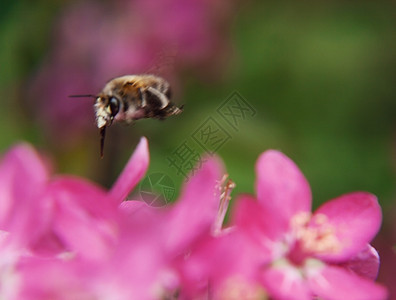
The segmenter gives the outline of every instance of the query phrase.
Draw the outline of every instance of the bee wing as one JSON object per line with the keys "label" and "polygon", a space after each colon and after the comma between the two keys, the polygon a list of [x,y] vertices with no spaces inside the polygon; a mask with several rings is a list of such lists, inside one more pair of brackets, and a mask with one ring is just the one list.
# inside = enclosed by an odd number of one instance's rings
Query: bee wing
{"label": "bee wing", "polygon": [[162,109],[166,107],[169,103],[169,100],[166,95],[162,93],[156,89],[152,87],[148,87],[146,90],[149,94],[149,98],[148,96],[150,102],[152,101],[156,101],[160,103],[160,109]]}

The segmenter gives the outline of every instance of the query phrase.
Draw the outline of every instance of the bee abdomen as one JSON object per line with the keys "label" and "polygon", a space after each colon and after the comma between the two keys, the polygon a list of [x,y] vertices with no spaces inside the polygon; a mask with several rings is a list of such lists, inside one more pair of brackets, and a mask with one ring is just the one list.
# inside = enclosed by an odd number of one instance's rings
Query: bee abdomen
{"label": "bee abdomen", "polygon": [[147,117],[152,118],[156,118],[162,120],[163,120],[168,117],[173,115],[177,115],[183,112],[183,106],[179,107],[175,106],[173,103],[169,103],[165,108],[157,110],[149,111],[147,111]]}

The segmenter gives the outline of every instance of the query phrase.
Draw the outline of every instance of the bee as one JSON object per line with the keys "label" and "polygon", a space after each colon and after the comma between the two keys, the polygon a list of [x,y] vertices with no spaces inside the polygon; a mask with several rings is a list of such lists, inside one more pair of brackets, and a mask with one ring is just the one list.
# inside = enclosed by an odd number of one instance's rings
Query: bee
{"label": "bee", "polygon": [[152,75],[126,75],[112,79],[106,83],[103,89],[96,95],[72,95],[71,97],[94,97],[94,111],[96,120],[96,124],[100,132],[100,154],[103,158],[104,148],[104,143],[107,127],[111,126],[113,122],[121,122],[129,124],[136,120],[144,118],[154,118],[162,120],[170,116],[180,114],[183,110],[183,106],[179,107],[175,106],[170,100],[171,96],[170,84],[164,79],[158,76]]}

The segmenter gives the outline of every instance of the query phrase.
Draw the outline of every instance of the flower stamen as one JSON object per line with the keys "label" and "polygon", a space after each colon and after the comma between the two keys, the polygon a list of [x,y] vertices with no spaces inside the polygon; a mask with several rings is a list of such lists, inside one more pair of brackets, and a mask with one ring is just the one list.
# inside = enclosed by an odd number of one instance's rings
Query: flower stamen
{"label": "flower stamen", "polygon": [[335,228],[329,223],[326,215],[322,214],[317,214],[313,216],[308,213],[304,212],[296,215],[292,220],[292,228],[299,242],[300,247],[304,252],[317,254],[336,253],[342,249],[341,244],[337,237]]}
{"label": "flower stamen", "polygon": [[225,216],[226,215],[231,197],[230,195],[232,191],[235,187],[235,183],[230,179],[227,180],[229,174],[225,174],[216,186],[219,192],[220,203],[218,213],[216,217],[215,221],[213,225],[212,231],[214,235],[219,235],[221,231]]}

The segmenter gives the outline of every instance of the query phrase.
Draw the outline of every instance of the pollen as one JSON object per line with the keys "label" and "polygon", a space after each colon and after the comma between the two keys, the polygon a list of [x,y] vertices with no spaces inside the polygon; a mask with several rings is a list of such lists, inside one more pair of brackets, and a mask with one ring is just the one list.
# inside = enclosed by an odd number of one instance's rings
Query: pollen
{"label": "pollen", "polygon": [[341,243],[337,237],[335,228],[329,223],[326,215],[321,214],[317,214],[313,216],[309,213],[304,212],[296,215],[293,217],[291,224],[293,230],[301,248],[304,252],[317,254],[336,253],[341,250]]}

